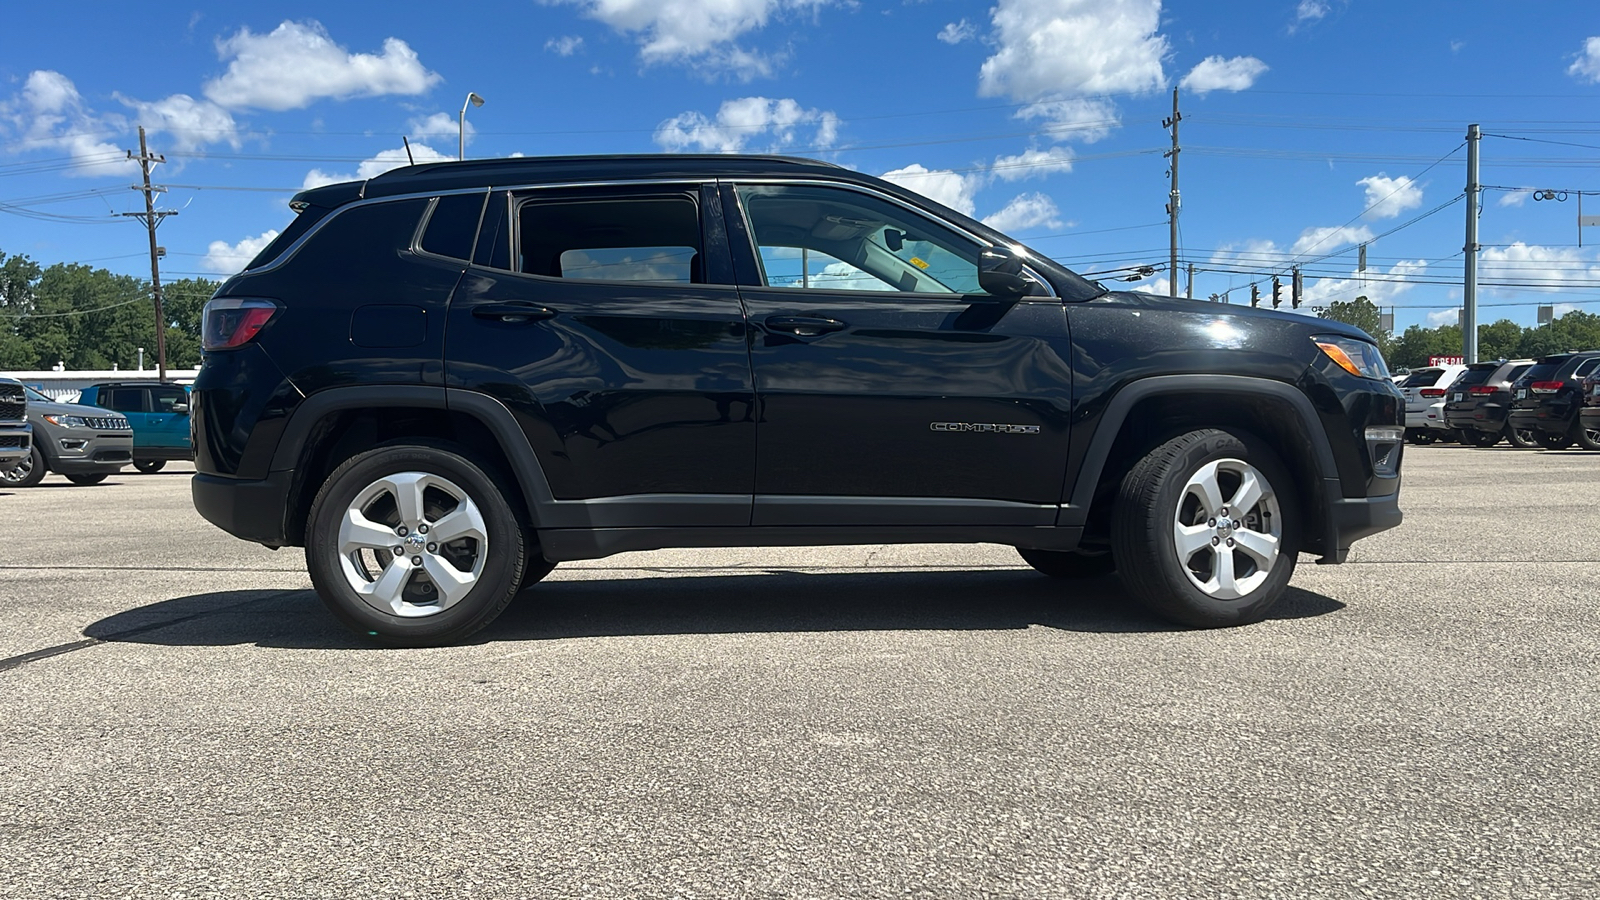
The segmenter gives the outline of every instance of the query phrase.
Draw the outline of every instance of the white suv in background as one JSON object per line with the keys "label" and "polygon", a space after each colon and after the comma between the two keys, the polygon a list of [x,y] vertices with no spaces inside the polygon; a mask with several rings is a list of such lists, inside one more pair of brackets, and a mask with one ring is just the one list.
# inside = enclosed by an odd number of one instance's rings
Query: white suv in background
{"label": "white suv in background", "polygon": [[1453,437],[1455,431],[1447,424],[1444,407],[1450,385],[1466,371],[1467,366],[1460,363],[1414,369],[1398,386],[1406,399],[1406,439],[1415,444],[1427,444],[1443,438]]}

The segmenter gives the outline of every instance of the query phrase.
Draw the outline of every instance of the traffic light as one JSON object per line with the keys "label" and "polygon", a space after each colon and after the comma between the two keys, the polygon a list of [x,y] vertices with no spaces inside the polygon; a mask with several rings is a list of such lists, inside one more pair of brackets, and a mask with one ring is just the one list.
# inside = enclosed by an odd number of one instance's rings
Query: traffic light
{"label": "traffic light", "polygon": [[1260,294],[1259,287],[1255,282],[1250,285],[1251,291],[1251,296],[1250,303],[1251,307],[1258,307],[1260,299]]}
{"label": "traffic light", "polygon": [[1274,275],[1272,279],[1272,304],[1274,309],[1278,308],[1281,304],[1281,282],[1278,276]]}
{"label": "traffic light", "polygon": [[1296,309],[1300,306],[1302,300],[1303,290],[1303,276],[1297,266],[1293,271],[1292,282],[1292,293],[1291,297],[1292,307]]}

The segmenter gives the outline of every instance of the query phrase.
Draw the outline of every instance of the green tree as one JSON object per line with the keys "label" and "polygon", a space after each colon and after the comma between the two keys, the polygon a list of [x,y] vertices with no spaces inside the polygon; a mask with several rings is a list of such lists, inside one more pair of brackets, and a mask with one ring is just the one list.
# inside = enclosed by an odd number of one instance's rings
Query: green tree
{"label": "green tree", "polygon": [[1525,329],[1508,319],[1501,319],[1491,324],[1479,326],[1479,359],[1486,360],[1518,358],[1524,339]]}
{"label": "green tree", "polygon": [[1381,324],[1381,313],[1378,307],[1365,296],[1358,296],[1352,301],[1334,301],[1318,313],[1320,318],[1342,322],[1361,329],[1374,338],[1379,339],[1385,336]]}

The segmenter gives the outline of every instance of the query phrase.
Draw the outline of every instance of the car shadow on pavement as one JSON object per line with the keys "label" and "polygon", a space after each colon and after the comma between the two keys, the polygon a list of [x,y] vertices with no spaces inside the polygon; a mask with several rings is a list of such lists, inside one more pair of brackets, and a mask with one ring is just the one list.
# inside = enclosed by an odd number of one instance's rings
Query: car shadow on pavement
{"label": "car shadow on pavement", "polygon": [[[1090,633],[1160,633],[1185,630],[1147,613],[1130,600],[1115,577],[1061,582],[1024,570],[812,573],[770,569],[748,574],[548,581],[518,596],[502,616],[467,644],[647,635],[918,630],[1020,630],[1034,626]],[[97,640],[187,646],[254,645],[298,649],[350,649],[376,646],[341,627],[311,590],[262,591],[218,592],[185,596],[118,613],[87,626],[84,635]],[[1319,616],[1342,610],[1346,604],[1322,595],[1292,587],[1269,618],[1293,619]]]}

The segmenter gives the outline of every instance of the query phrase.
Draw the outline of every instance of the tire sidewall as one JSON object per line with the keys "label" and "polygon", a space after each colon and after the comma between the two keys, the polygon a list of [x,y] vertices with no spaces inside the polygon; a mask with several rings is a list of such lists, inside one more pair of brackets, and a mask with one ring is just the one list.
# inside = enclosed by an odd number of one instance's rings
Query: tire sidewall
{"label": "tire sidewall", "polygon": [[[1144,567],[1144,580],[1157,579],[1164,603],[1148,590],[1140,592],[1163,612],[1185,623],[1201,627],[1224,627],[1261,621],[1282,596],[1293,574],[1301,541],[1301,514],[1294,483],[1276,454],[1260,440],[1240,430],[1207,430],[1204,438],[1181,450],[1157,489],[1153,509],[1141,511],[1145,520],[1139,529],[1147,542],[1148,566]],[[1254,467],[1268,483],[1276,499],[1282,523],[1280,553],[1269,576],[1253,591],[1238,600],[1217,600],[1195,586],[1188,577],[1184,562],[1178,559],[1172,528],[1188,479],[1206,464],[1224,459],[1238,459]]]}
{"label": "tire sidewall", "polygon": [[[460,640],[485,626],[502,612],[520,585],[525,563],[523,531],[508,503],[483,468],[452,448],[429,445],[404,445],[379,448],[353,457],[333,471],[314,500],[307,527],[306,553],[308,569],[318,593],[333,614],[351,629],[388,644],[418,646]],[[465,491],[484,516],[489,550],[481,575],[469,593],[449,609],[427,617],[402,617],[374,609],[350,586],[343,571],[338,550],[339,525],[347,509],[361,491],[384,476],[411,471],[426,472],[447,479]]]}
{"label": "tire sidewall", "polygon": [[33,446],[30,451],[31,468],[27,476],[15,481],[7,479],[0,479],[0,486],[12,488],[23,488],[35,486],[48,474],[49,470],[42,453],[37,446]]}

